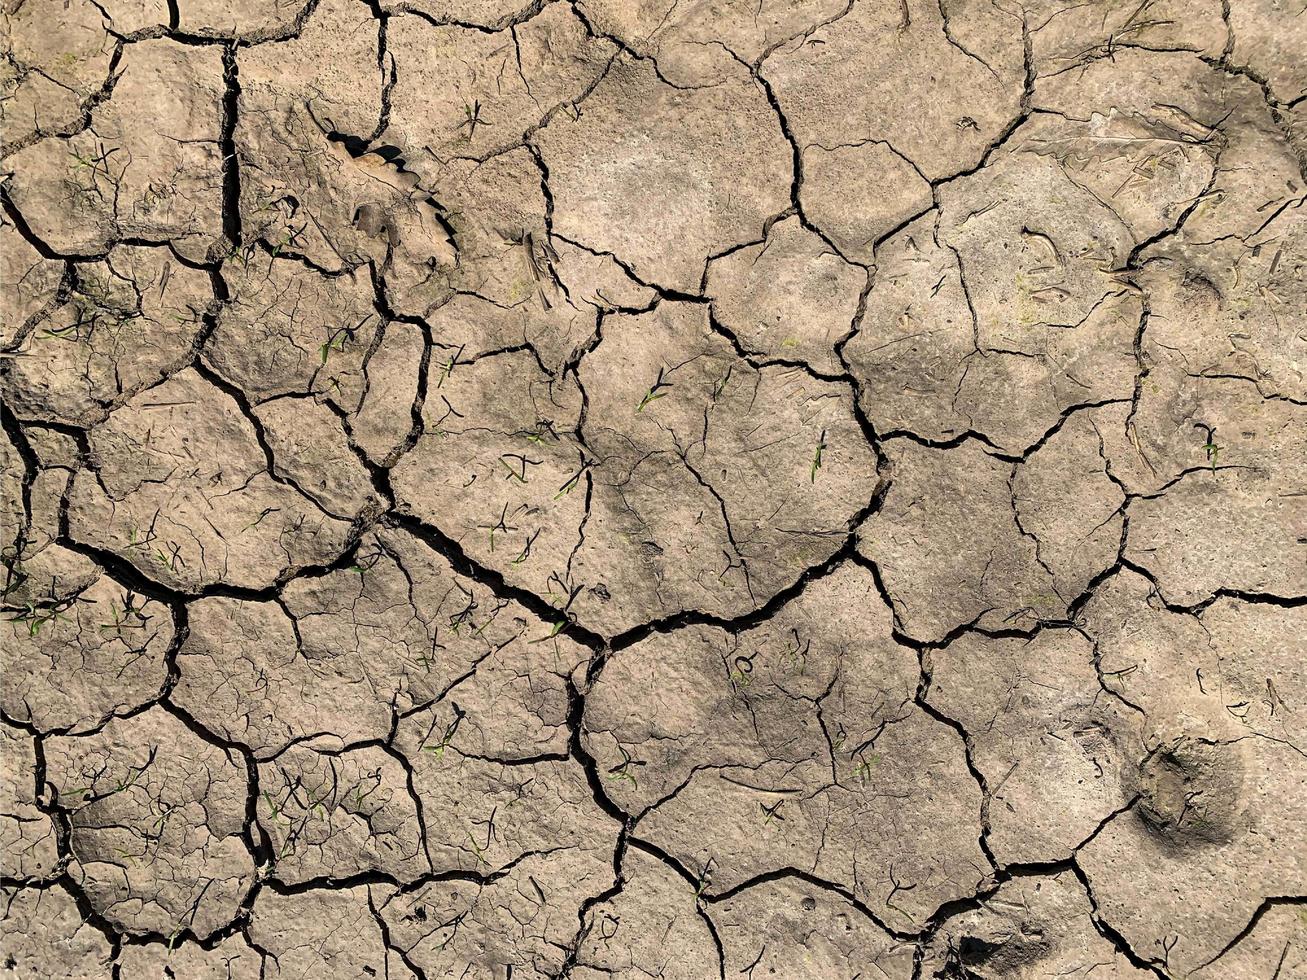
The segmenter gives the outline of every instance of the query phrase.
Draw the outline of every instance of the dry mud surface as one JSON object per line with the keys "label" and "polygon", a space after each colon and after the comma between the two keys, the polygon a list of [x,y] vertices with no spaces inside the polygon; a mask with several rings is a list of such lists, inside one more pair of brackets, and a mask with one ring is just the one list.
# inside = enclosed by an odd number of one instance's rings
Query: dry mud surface
{"label": "dry mud surface", "polygon": [[0,228],[3,612],[0,622],[0,975],[137,980],[764,978],[1304,978],[1307,967],[1307,15],[1297,0],[465,0],[7,0]]}

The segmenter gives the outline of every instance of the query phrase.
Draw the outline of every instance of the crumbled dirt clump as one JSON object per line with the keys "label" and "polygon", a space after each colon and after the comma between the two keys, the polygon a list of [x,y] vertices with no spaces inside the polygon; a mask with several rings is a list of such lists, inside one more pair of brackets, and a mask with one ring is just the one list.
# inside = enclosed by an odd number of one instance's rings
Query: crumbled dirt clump
{"label": "crumbled dirt clump", "polygon": [[1285,0],[695,0],[7,0],[0,104],[0,977],[100,980],[559,980],[949,980],[1059,977],[1266,980],[1307,977],[1307,80],[1307,13]]}

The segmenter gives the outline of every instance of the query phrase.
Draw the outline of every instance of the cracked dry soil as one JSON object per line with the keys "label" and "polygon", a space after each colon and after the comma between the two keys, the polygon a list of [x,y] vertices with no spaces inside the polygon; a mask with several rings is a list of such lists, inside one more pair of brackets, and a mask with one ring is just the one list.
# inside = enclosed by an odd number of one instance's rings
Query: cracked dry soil
{"label": "cracked dry soil", "polygon": [[137,980],[789,978],[1307,978],[1307,13],[1296,0],[289,0],[6,0],[0,229],[3,612],[0,628],[0,971],[5,977]]}

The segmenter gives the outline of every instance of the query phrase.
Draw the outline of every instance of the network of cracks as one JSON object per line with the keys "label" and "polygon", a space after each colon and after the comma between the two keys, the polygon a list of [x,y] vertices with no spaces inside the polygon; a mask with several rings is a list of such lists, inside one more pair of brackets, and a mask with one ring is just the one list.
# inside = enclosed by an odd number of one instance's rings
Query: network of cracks
{"label": "network of cracks", "polygon": [[1259,978],[1307,977],[1307,12],[1281,0],[716,0],[66,0],[9,0],[0,84],[0,410],[3,483],[0,655],[0,974],[26,979],[528,978]]}

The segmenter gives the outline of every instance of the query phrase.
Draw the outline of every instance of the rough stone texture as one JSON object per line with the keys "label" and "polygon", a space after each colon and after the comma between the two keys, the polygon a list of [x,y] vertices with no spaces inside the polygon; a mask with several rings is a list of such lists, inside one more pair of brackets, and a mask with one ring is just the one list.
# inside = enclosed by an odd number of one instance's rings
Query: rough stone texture
{"label": "rough stone texture", "polygon": [[648,980],[1018,980],[1054,977],[1273,980],[1307,976],[1307,108],[1307,14],[1288,0],[91,0],[9,0],[0,14],[0,976],[36,980]]}

